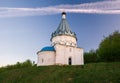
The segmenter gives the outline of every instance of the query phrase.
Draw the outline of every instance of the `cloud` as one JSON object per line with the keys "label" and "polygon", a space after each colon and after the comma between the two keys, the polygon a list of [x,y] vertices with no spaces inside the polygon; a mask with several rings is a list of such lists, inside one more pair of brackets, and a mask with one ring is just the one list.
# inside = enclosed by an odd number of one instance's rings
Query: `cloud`
{"label": "cloud", "polygon": [[71,13],[84,13],[99,14],[120,14],[120,0],[109,0],[105,1],[90,3],[78,4],[70,5],[64,5],[66,4],[62,5],[52,6],[47,7],[35,8],[14,8],[4,7],[0,7],[0,17],[16,17],[31,16],[46,15],[48,15],[60,13],[64,11]]}

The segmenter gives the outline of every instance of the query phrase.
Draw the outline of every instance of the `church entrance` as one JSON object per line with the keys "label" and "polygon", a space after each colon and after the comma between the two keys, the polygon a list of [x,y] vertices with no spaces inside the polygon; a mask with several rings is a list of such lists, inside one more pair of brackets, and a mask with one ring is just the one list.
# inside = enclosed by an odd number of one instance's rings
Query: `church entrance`
{"label": "church entrance", "polygon": [[71,65],[72,65],[72,60],[70,56],[68,59],[68,64]]}

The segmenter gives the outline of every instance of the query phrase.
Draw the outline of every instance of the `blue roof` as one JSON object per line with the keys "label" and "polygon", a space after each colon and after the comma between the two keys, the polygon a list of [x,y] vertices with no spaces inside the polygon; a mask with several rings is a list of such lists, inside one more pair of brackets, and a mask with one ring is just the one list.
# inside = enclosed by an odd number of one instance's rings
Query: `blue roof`
{"label": "blue roof", "polygon": [[48,46],[43,48],[39,51],[55,51],[54,47],[52,46]]}

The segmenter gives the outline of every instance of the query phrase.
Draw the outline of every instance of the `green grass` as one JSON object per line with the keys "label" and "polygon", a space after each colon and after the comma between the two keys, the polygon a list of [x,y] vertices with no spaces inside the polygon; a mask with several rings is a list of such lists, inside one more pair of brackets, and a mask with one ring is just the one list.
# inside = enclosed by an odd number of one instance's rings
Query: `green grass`
{"label": "green grass", "polygon": [[120,83],[120,62],[112,62],[110,63],[92,63],[86,64],[83,66],[47,66],[37,67],[33,66],[28,67],[10,68],[0,68],[0,83]]}

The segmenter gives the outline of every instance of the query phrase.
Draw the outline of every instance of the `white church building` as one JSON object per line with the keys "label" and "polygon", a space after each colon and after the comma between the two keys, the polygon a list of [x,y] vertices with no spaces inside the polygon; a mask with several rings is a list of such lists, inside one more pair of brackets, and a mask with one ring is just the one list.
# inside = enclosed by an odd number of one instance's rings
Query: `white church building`
{"label": "white church building", "polygon": [[64,11],[62,14],[62,18],[60,23],[57,29],[52,33],[51,37],[50,41],[51,39],[51,46],[44,47],[39,51],[37,53],[38,57],[37,66],[41,66],[56,65],[83,65],[84,63],[83,53],[83,49],[78,47],[77,44],[77,38],[75,33],[71,31],[67,21],[66,18],[66,14]]}

